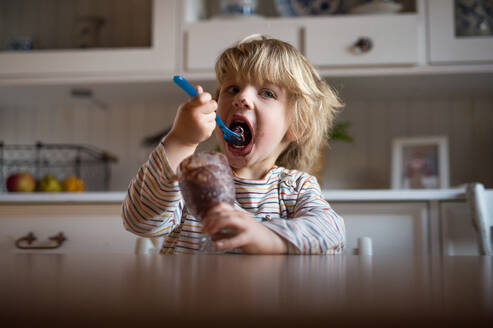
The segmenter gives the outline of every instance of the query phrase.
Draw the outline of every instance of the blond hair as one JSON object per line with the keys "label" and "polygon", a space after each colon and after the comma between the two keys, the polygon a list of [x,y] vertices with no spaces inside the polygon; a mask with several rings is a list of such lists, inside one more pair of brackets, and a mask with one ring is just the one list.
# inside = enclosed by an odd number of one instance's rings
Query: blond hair
{"label": "blond hair", "polygon": [[342,105],[336,94],[320,76],[299,51],[288,43],[275,39],[271,39],[259,34],[247,37],[234,46],[224,51],[217,60],[215,67],[218,86],[216,93],[216,100],[219,94],[220,86],[228,75],[232,74],[260,84],[264,82],[269,82],[287,90],[288,100],[292,110],[290,114],[292,119],[291,131],[296,139],[290,143],[277,159],[276,164],[288,168],[296,169],[312,173],[314,166],[318,161],[321,148],[327,145],[328,132],[333,123],[335,113]]}

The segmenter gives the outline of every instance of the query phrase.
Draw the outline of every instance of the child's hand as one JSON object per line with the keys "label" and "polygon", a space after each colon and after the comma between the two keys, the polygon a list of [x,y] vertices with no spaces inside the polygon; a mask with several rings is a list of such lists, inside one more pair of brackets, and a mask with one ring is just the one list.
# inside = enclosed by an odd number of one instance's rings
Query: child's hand
{"label": "child's hand", "polygon": [[221,203],[209,210],[203,224],[203,231],[211,235],[213,235],[222,229],[227,228],[235,231],[236,233],[233,237],[216,241],[216,248],[221,249],[242,248],[246,253],[253,254],[283,254],[287,253],[287,242],[282,238],[254,219],[246,212],[236,209],[230,205],[225,203]]}
{"label": "child's hand", "polygon": [[198,95],[181,105],[178,110],[173,126],[167,137],[168,139],[172,139],[176,142],[180,143],[185,146],[196,146],[201,142],[205,140],[211,136],[216,125],[215,122],[215,111],[217,108],[217,102],[213,100],[211,94],[203,91],[202,87],[198,85],[197,89]]}

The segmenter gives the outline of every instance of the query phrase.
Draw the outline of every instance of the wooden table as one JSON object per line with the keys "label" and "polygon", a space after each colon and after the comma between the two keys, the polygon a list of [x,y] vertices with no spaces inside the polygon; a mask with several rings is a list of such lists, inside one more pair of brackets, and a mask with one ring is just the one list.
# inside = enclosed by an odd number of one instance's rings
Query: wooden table
{"label": "wooden table", "polygon": [[199,256],[69,255],[1,254],[0,259],[0,325],[4,327],[17,326],[35,327],[44,326],[93,326],[173,327],[188,326],[193,324],[235,327],[280,326],[384,326],[438,326],[493,327],[493,262],[491,257],[427,257],[279,256],[203,255]]}

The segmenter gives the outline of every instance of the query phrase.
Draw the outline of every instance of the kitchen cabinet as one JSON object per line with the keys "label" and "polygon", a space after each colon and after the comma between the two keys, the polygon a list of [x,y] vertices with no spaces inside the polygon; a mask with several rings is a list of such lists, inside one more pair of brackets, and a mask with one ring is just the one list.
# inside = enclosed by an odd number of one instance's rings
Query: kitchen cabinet
{"label": "kitchen cabinet", "polygon": [[[0,204],[0,251],[18,253],[55,253],[59,254],[68,253],[134,253],[137,237],[124,229],[120,215],[121,209],[121,203],[81,203],[77,204],[71,203],[29,203],[25,204]],[[62,232],[66,239],[59,248],[51,249],[35,249],[21,250],[16,247],[16,242],[19,238],[27,236],[31,231],[37,239],[30,245],[24,240],[19,245],[28,247],[39,246],[49,247],[56,245],[50,238]]]}
{"label": "kitchen cabinet", "polygon": [[465,191],[460,188],[455,189],[417,190],[327,190],[323,191],[324,197],[331,205],[344,219],[346,227],[346,253],[353,253],[358,245],[358,238],[368,237],[372,239],[374,255],[437,255],[452,256],[478,255],[477,235],[473,228],[469,206],[465,198]]}
{"label": "kitchen cabinet", "polygon": [[[209,7],[217,7],[217,1],[193,0],[152,0],[152,17],[149,21],[151,47],[131,47],[72,49],[17,51],[0,51],[0,85],[34,84],[76,82],[84,83],[101,82],[133,82],[142,81],[159,83],[169,81],[173,74],[185,74],[190,79],[214,79],[213,66],[217,56],[220,52],[242,38],[253,33],[262,33],[291,43],[305,54],[324,76],[374,76],[430,74],[443,73],[493,73],[493,42],[491,36],[459,38],[454,35],[453,2],[433,0],[400,1],[405,4],[404,12],[393,15],[356,15],[348,14],[324,16],[283,17],[271,12],[263,17],[240,19],[217,18]],[[24,21],[33,20],[33,13],[22,16]],[[139,23],[131,22],[135,29],[142,29]],[[127,34],[116,31],[111,33],[116,36]],[[31,2],[40,6],[38,1],[26,0]],[[58,24],[64,24],[68,21],[61,20]],[[44,4],[53,3],[59,3],[52,0]],[[140,86],[136,85],[136,92]]]}
{"label": "kitchen cabinet", "polygon": [[417,256],[430,255],[463,256],[478,255],[477,234],[474,230],[468,205],[465,201],[457,199],[438,202],[431,201],[425,202],[331,202],[332,207],[344,218],[346,229],[346,253],[354,253],[358,246],[358,238],[365,237],[371,237],[374,255],[382,255]]}
{"label": "kitchen cabinet", "polygon": [[207,71],[211,72],[218,55],[225,49],[246,36],[257,33],[280,39],[290,43],[305,54],[310,63],[320,68],[337,66],[346,67],[355,67],[405,65],[417,65],[418,59],[418,21],[416,12],[396,15],[347,15],[299,17],[257,17],[237,19],[219,18],[214,17],[206,20],[201,19],[200,14],[191,15],[190,11],[201,11],[197,7],[198,1],[188,0],[183,8],[183,32],[181,36],[183,44],[183,69],[187,72]]}
{"label": "kitchen cabinet", "polygon": [[[484,20],[485,28],[485,32],[471,30],[463,32],[460,26],[458,10],[455,6],[459,6],[458,1],[448,1],[432,0],[427,1],[428,11],[429,43],[429,59],[432,64],[469,63],[493,62],[493,26],[488,26],[488,22]],[[472,27],[477,25],[481,27],[481,17],[471,9],[476,1],[469,1],[467,10],[468,14],[465,18],[470,20],[466,23]],[[483,6],[487,6],[485,1]]]}
{"label": "kitchen cabinet", "polygon": [[478,246],[478,242],[479,234],[473,229],[472,216],[468,204],[457,202],[445,202],[440,205],[441,219],[440,225],[441,227],[441,236],[443,253],[447,255],[464,256],[479,255]]}
{"label": "kitchen cabinet", "polygon": [[[148,46],[124,46],[110,48],[105,46],[93,47],[82,49],[65,49],[62,44],[60,49],[50,49],[22,51],[0,51],[0,81],[8,82],[42,80],[68,80],[89,81],[110,79],[120,81],[126,81],[144,76],[148,78],[154,76],[170,75],[175,66],[176,1],[160,0],[151,0],[152,15],[146,22],[132,22],[132,11],[127,12],[127,21],[123,26],[130,26],[130,31],[120,31],[116,29],[112,32],[115,39],[126,33],[137,33],[133,30],[145,29],[145,26],[139,26],[147,23],[150,30]],[[19,21],[35,20],[35,12],[39,2],[35,1],[28,4],[26,9],[17,13],[22,16],[11,24],[20,24]],[[109,2],[108,17],[102,15],[100,19],[106,20],[110,26],[113,12],[123,10],[119,4],[115,5]],[[58,17],[54,14],[52,20],[59,22],[69,30],[74,23],[70,21],[63,21],[63,17]],[[61,11],[69,2],[58,2],[51,8],[55,13]],[[103,2],[99,2],[93,6],[103,6]],[[91,30],[91,25],[80,28]],[[96,35],[91,42],[97,42],[98,38]],[[70,14],[76,9],[68,8]],[[70,47],[72,41],[65,41]],[[54,45],[58,47],[58,41],[54,41]],[[135,5],[127,1],[127,5]],[[72,2],[73,7],[78,3]],[[53,2],[47,1],[46,5]]]}
{"label": "kitchen cabinet", "polygon": [[[184,67],[185,71],[212,70],[217,57],[223,50],[249,35],[257,33],[263,34],[286,41],[305,53],[309,62],[318,67],[344,66],[397,65],[414,65],[418,62],[417,27],[417,20],[414,14],[396,16],[366,17],[349,16],[332,18],[272,19],[251,18],[236,22],[220,20],[215,20],[204,22],[196,22],[185,26]],[[303,40],[305,50],[301,47]],[[387,26],[394,26],[390,30]]]}
{"label": "kitchen cabinet", "polygon": [[404,256],[425,255],[432,254],[428,243],[431,236],[429,225],[430,221],[426,202],[407,203],[401,202],[363,203],[359,202],[343,203],[331,202],[332,207],[344,218],[346,229],[346,253],[351,253],[357,248],[358,238],[365,237],[370,237],[372,241],[374,255],[395,255]]}
{"label": "kitchen cabinet", "polygon": [[222,21],[200,22],[189,25],[185,29],[186,36],[185,51],[183,52],[185,69],[189,71],[212,70],[218,56],[223,50],[249,35],[256,33],[266,34],[272,37],[280,39],[289,43],[298,48],[299,48],[299,29],[296,25],[281,21],[273,22],[263,19],[252,18],[246,20],[234,23],[234,29],[231,21]]}
{"label": "kitchen cabinet", "polygon": [[[450,255],[477,255],[477,238],[472,226],[468,205],[465,200],[464,189],[420,190],[323,190],[323,196],[339,215],[344,218],[346,229],[346,254],[352,254],[357,246],[358,238],[368,237],[372,238],[374,255]],[[30,194],[16,193],[0,193],[0,251],[14,252],[59,253],[132,253],[151,244],[137,236],[125,230],[120,215],[122,205],[126,192],[104,193],[34,193]],[[52,250],[20,250],[15,247],[16,240],[27,235],[31,231],[39,239],[32,244],[53,245],[47,239],[62,232],[67,239],[60,248]],[[162,239],[158,238],[152,241],[153,247],[158,247]]]}
{"label": "kitchen cabinet", "polygon": [[[405,5],[404,11],[394,15],[359,15],[347,14],[322,16],[280,17],[271,13],[260,18],[228,19],[218,19],[213,12],[214,2],[205,0],[187,0],[179,4],[181,27],[178,38],[180,46],[178,62],[179,70],[191,78],[214,79],[213,66],[218,54],[233,43],[251,33],[264,33],[293,43],[319,71],[324,77],[349,77],[398,75],[402,76],[428,74],[451,74],[448,78],[460,80],[460,74],[468,73],[481,74],[493,72],[493,36],[463,37],[454,37],[454,1],[429,0],[402,1]],[[287,33],[296,34],[295,41]],[[281,28],[279,35],[277,27]]]}
{"label": "kitchen cabinet", "polygon": [[416,14],[404,14],[402,15],[372,16],[356,16],[334,17],[329,19],[323,18],[314,18],[305,24],[306,56],[309,62],[318,67],[343,66],[395,65],[415,65],[418,61],[418,27]]}
{"label": "kitchen cabinet", "polygon": [[[374,255],[433,255],[432,244],[437,243],[442,250],[438,254],[449,255],[477,255],[476,235],[473,229],[467,204],[463,201],[447,201],[440,204],[440,217],[437,228],[433,223],[433,215],[429,202],[423,201],[412,202],[396,201],[329,201],[333,208],[344,218],[346,229],[346,254],[353,254],[358,245],[358,238],[368,237],[372,239]],[[135,253],[139,237],[125,230],[120,216],[121,206],[120,202],[110,203],[78,203],[66,204],[48,202],[44,203],[0,204],[0,251],[18,253],[55,253],[59,254],[70,253]],[[51,246],[56,244],[48,239],[62,232],[67,239],[59,248],[44,250],[20,250],[15,245],[19,238],[27,236],[31,231],[37,239],[30,245],[22,241],[21,246]]]}

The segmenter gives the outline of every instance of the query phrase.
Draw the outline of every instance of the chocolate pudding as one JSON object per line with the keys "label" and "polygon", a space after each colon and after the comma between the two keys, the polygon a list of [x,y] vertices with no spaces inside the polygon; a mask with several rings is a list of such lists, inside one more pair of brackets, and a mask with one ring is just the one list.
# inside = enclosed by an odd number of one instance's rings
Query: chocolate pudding
{"label": "chocolate pudding", "polygon": [[202,220],[209,209],[221,202],[225,202],[233,205],[235,198],[235,188],[232,176],[232,172],[226,157],[223,154],[215,152],[198,152],[188,157],[181,162],[178,169],[178,176],[180,189],[186,206],[193,216]]}

